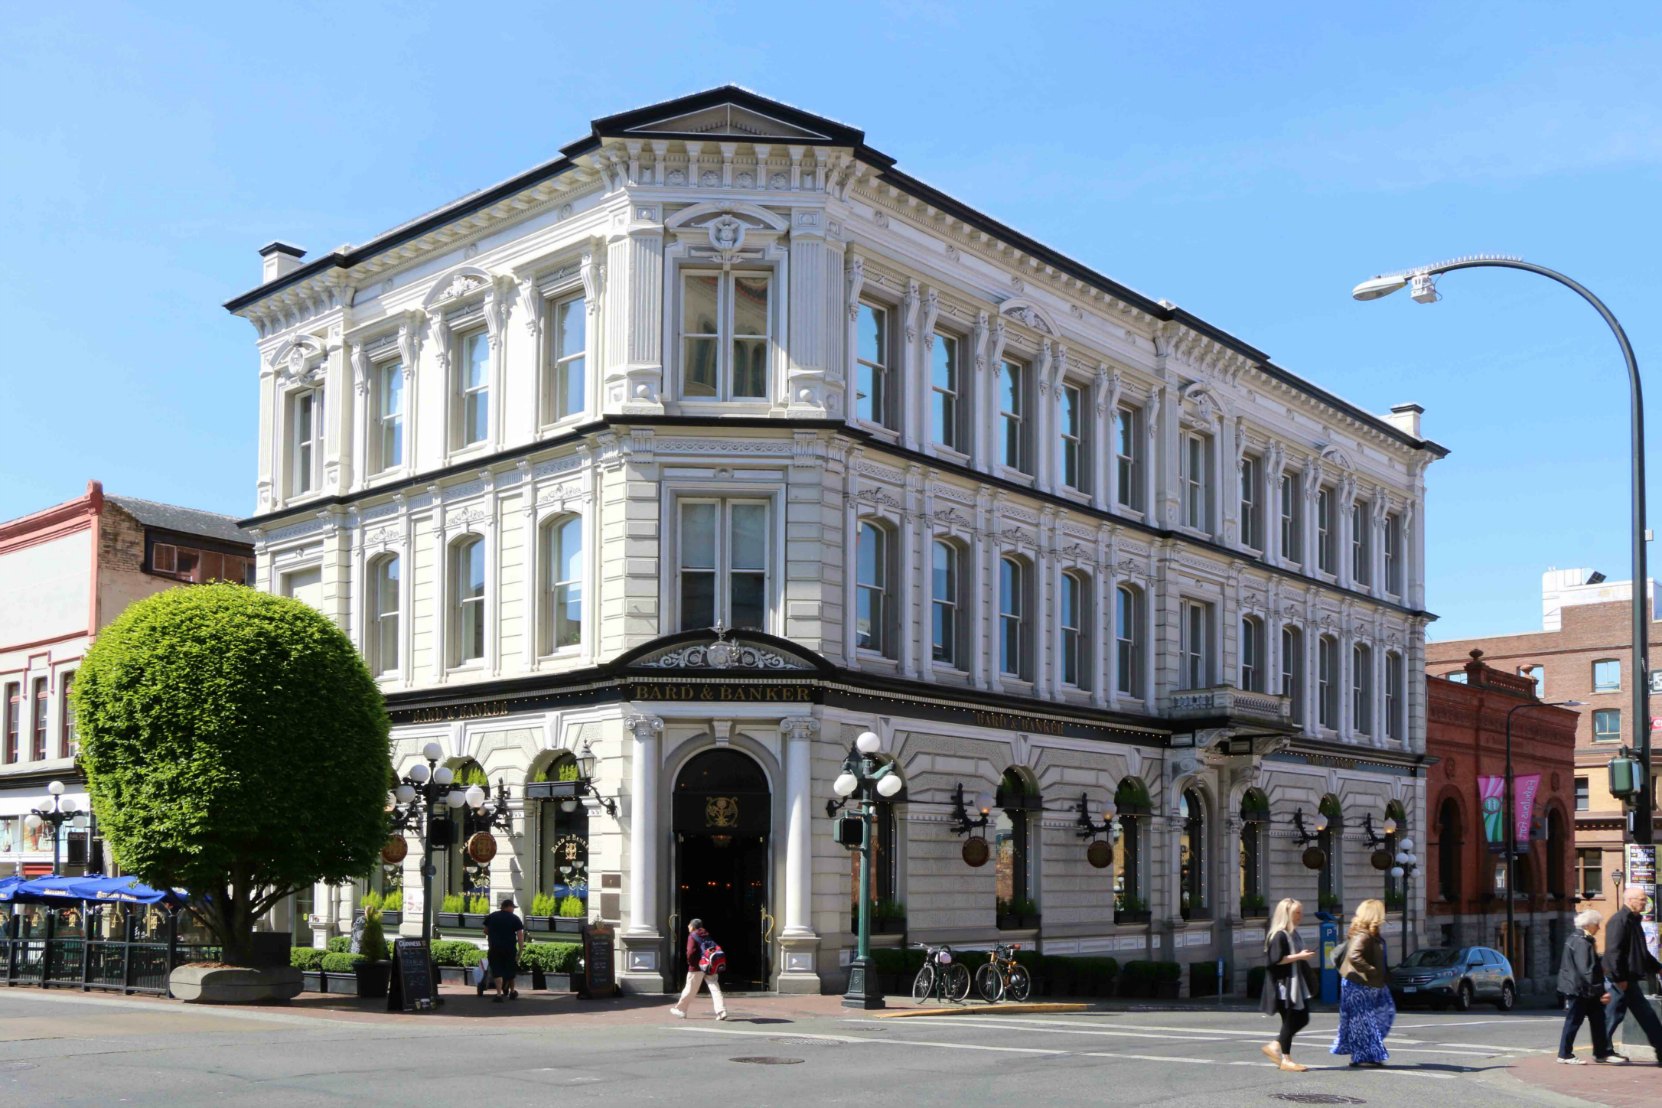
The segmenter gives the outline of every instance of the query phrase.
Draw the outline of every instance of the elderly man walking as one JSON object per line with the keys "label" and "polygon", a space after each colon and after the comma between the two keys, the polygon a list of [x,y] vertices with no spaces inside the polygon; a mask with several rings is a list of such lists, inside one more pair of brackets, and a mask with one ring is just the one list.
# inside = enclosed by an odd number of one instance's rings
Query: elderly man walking
{"label": "elderly man walking", "polygon": [[1624,907],[1614,913],[1607,924],[1603,965],[1610,1000],[1606,1010],[1607,1030],[1610,1041],[1614,1042],[1625,1014],[1630,1014],[1643,1030],[1657,1057],[1657,1065],[1662,1067],[1662,1024],[1641,989],[1642,981],[1651,974],[1662,971],[1662,966],[1650,953],[1646,944],[1642,918],[1649,894],[1646,886],[1630,884],[1625,889],[1623,899]]}

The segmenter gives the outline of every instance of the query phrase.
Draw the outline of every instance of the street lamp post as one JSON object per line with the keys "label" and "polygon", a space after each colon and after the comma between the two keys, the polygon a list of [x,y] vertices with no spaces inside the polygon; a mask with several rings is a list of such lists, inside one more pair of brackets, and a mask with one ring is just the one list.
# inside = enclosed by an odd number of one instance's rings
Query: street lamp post
{"label": "street lamp post", "polygon": [[1574,699],[1558,702],[1545,702],[1529,701],[1513,706],[1506,715],[1505,728],[1505,754],[1503,787],[1504,819],[1504,837],[1503,841],[1506,878],[1506,951],[1509,961],[1515,960],[1515,900],[1516,848],[1513,780],[1514,774],[1512,751],[1512,719],[1517,712],[1528,709],[1552,707],[1580,707],[1584,703]]}
{"label": "street lamp post", "polygon": [[[1404,917],[1403,946],[1400,957],[1405,958],[1411,953],[1413,944],[1412,909],[1413,902],[1412,885],[1413,876],[1418,868],[1418,858],[1414,851],[1414,839],[1406,835],[1396,843],[1396,851],[1392,859],[1394,864],[1390,870],[1391,876],[1402,880]],[[1385,822],[1387,836],[1394,836],[1398,828],[1397,820],[1388,817]]]}
{"label": "street lamp post", "polygon": [[885,1008],[884,998],[870,967],[870,875],[872,852],[872,826],[878,797],[891,798],[901,791],[904,782],[893,771],[893,764],[881,764],[875,759],[882,746],[880,737],[871,730],[858,734],[833,783],[833,790],[840,799],[855,797],[856,815],[861,824],[860,844],[857,848],[860,858],[860,873],[858,885],[857,940],[856,955],[850,966],[847,989],[843,998],[843,1006],[870,1010]]}
{"label": "street lamp post", "polygon": [[33,809],[25,819],[25,823],[31,830],[39,828],[43,824],[50,824],[52,828],[53,860],[53,876],[59,875],[60,863],[60,828],[65,823],[79,818],[78,804],[73,797],[63,796],[65,788],[61,781],[54,780],[48,784],[51,806],[42,805]]}
{"label": "street lamp post", "polygon": [[1514,258],[1481,256],[1371,278],[1355,286],[1351,295],[1362,302],[1379,298],[1412,284],[1411,296],[1419,303],[1432,303],[1439,299],[1434,279],[1441,274],[1469,268],[1499,268],[1520,270],[1549,278],[1576,292],[1598,312],[1614,334],[1624,359],[1630,383],[1632,602],[1632,630],[1633,674],[1631,710],[1635,752],[1642,771],[1634,806],[1628,811],[1628,838],[1637,845],[1654,843],[1655,784],[1652,778],[1648,704],[1649,691],[1644,439],[1642,388],[1637,362],[1625,332],[1606,305],[1579,283],[1559,272]]}

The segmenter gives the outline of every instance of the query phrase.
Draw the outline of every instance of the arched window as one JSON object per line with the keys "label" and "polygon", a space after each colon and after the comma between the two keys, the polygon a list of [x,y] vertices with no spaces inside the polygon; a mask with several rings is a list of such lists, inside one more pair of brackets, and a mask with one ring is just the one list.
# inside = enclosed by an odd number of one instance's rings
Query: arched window
{"label": "arched window", "polygon": [[1324,909],[1337,909],[1342,903],[1343,860],[1340,856],[1344,823],[1341,805],[1337,797],[1329,794],[1322,798],[1317,811],[1326,819],[1326,826],[1318,834],[1317,846],[1323,852],[1324,860],[1319,874],[1318,891],[1318,906]]}
{"label": "arched window", "polygon": [[544,565],[542,607],[542,652],[549,653],[580,644],[582,636],[582,593],[583,533],[581,517],[573,515],[555,518],[544,525],[542,542]]}
{"label": "arched window", "polygon": [[1437,822],[1438,832],[1437,854],[1438,860],[1438,892],[1440,899],[1446,902],[1458,902],[1461,894],[1461,862],[1462,830],[1459,804],[1452,796],[1443,801],[1439,809]]}
{"label": "arched window", "polygon": [[997,908],[1001,926],[1029,926],[1023,921],[1011,922],[1008,917],[1031,917],[1037,914],[1032,885],[1030,836],[1033,814],[1041,808],[1040,798],[1021,771],[1010,769],[1003,775],[992,812],[992,840]]}
{"label": "arched window", "polygon": [[1301,726],[1304,721],[1304,646],[1301,628],[1289,625],[1282,628],[1281,637],[1281,694],[1289,699],[1292,722]]}
{"label": "arched window", "polygon": [[1090,688],[1090,614],[1092,609],[1089,579],[1081,573],[1069,571],[1060,576],[1059,619],[1061,638],[1061,678],[1063,683],[1077,688],[1086,689]]}
{"label": "arched window", "polygon": [[892,654],[891,613],[890,548],[888,531],[874,522],[862,521],[857,530],[856,569],[856,646],[888,655]]}
{"label": "arched window", "polygon": [[450,661],[452,665],[460,665],[484,658],[486,629],[485,585],[485,547],[482,539],[474,534],[457,540],[451,547],[449,572],[450,612]]}
{"label": "arched window", "polygon": [[1331,730],[1338,729],[1340,680],[1339,671],[1339,657],[1337,640],[1333,637],[1324,635],[1318,639],[1318,695],[1317,699],[1318,723],[1321,727]]}
{"label": "arched window", "polygon": [[1128,584],[1116,587],[1115,630],[1117,651],[1115,681],[1116,692],[1134,696],[1142,696],[1144,679],[1142,599],[1139,591]]}
{"label": "arched window", "polygon": [[1147,922],[1149,918],[1144,875],[1145,823],[1152,809],[1147,786],[1138,778],[1126,777],[1118,784],[1114,799],[1119,833],[1114,842],[1114,867],[1113,871],[1116,917],[1116,922]]}
{"label": "arched window", "polygon": [[386,554],[370,562],[366,635],[364,639],[368,664],[372,673],[381,674],[395,671],[399,668],[400,560],[396,554]]}
{"label": "arched window", "polygon": [[1267,915],[1266,872],[1266,854],[1270,816],[1269,802],[1264,793],[1256,789],[1249,789],[1242,798],[1240,812],[1242,823],[1239,844],[1240,907],[1242,918],[1263,918]]}
{"label": "arched window", "polygon": [[1371,647],[1364,643],[1356,643],[1352,650],[1352,728],[1355,733],[1366,734],[1372,731],[1373,689],[1373,668]]}
{"label": "arched window", "polygon": [[589,855],[589,814],[587,808],[575,795],[575,785],[580,775],[578,761],[569,753],[561,753],[533,774],[532,781],[542,786],[526,790],[530,795],[545,794],[538,801],[537,823],[541,850],[537,853],[534,896],[548,898],[540,903],[519,906],[525,914],[586,918],[589,899],[588,859]]}
{"label": "arched window", "polygon": [[1265,656],[1264,629],[1262,620],[1252,616],[1246,616],[1241,619],[1240,638],[1240,686],[1245,691],[1263,692],[1265,688]]}
{"label": "arched window", "polygon": [[1183,919],[1207,918],[1209,909],[1206,870],[1208,862],[1206,848],[1206,821],[1204,801],[1198,792],[1192,789],[1183,791],[1180,800],[1181,835],[1180,840],[1180,909]]}
{"label": "arched window", "polygon": [[1000,559],[999,590],[1000,617],[999,626],[999,664],[1001,673],[1022,679],[1030,679],[1030,639],[1028,594],[1029,590],[1028,574],[1025,565],[1016,558],[1007,556]]}
{"label": "arched window", "polygon": [[961,669],[960,628],[960,557],[958,548],[945,540],[934,540],[931,550],[931,636],[933,661]]}
{"label": "arched window", "polygon": [[1565,897],[1567,873],[1565,820],[1557,808],[1549,808],[1546,819],[1546,876],[1545,887],[1548,894],[1559,899]]}

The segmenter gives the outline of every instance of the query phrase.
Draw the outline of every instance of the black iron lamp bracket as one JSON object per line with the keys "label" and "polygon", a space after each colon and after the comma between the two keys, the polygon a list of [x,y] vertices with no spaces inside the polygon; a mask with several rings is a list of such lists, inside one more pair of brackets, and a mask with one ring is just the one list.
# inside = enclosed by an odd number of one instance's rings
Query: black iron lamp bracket
{"label": "black iron lamp bracket", "polygon": [[1099,834],[1112,835],[1114,822],[1111,816],[1098,823],[1092,820],[1088,803],[1088,794],[1082,793],[1074,809],[1076,816],[1076,835],[1080,838],[1094,838]]}
{"label": "black iron lamp bracket", "polygon": [[1295,810],[1292,819],[1294,827],[1297,840],[1302,846],[1315,841],[1319,838],[1318,834],[1308,830],[1305,825],[1302,808]]}
{"label": "black iron lamp bracket", "polygon": [[986,827],[990,822],[990,813],[975,817],[971,817],[965,804],[963,784],[959,782],[954,786],[953,797],[953,810],[950,817],[950,827],[955,834],[966,835],[974,830]]}

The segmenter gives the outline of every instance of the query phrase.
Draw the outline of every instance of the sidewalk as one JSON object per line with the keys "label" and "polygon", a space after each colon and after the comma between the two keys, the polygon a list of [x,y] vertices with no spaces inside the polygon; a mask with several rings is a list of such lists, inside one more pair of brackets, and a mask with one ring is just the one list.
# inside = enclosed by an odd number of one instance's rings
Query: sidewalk
{"label": "sidewalk", "polygon": [[1662,1069],[1653,1064],[1601,1065],[1567,1066],[1558,1063],[1552,1054],[1521,1057],[1513,1061],[1510,1077],[1526,1085],[1614,1108],[1651,1108],[1662,1101]]}

